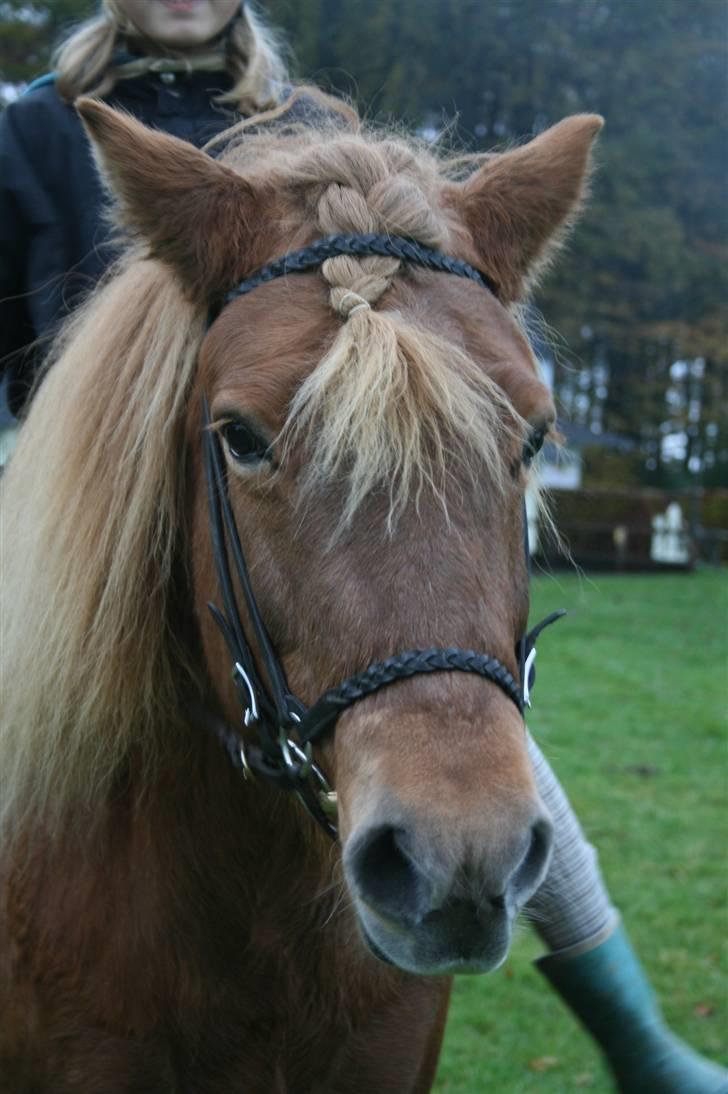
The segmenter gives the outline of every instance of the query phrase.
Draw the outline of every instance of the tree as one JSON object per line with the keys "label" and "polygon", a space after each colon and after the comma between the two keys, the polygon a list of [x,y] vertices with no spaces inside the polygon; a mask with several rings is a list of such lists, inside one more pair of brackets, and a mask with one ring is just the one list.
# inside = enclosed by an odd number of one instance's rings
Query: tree
{"label": "tree", "polygon": [[55,0],[51,3],[43,0],[0,0],[0,71],[2,81],[12,84],[23,84],[48,71],[53,47],[74,25],[91,15],[97,9],[93,0]]}

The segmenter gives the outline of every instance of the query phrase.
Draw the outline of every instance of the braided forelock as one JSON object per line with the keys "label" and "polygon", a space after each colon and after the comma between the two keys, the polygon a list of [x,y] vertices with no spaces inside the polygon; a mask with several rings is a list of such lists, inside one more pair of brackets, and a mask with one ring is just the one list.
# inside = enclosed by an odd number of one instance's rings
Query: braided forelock
{"label": "braided forelock", "polygon": [[[304,171],[310,177],[334,179],[321,191],[317,206],[317,222],[323,234],[386,234],[411,237],[428,246],[440,246],[443,240],[442,227],[423,190],[420,168],[410,150],[393,142],[384,142],[378,146],[351,138],[313,151]],[[330,302],[335,311],[346,318],[359,303],[374,304],[386,291],[401,265],[397,259],[372,256],[360,259],[339,255],[323,264],[322,274],[331,287]]]}
{"label": "braided forelock", "polygon": [[[373,308],[401,267],[394,258],[338,256],[326,261],[321,269],[330,289],[330,304],[345,320],[326,354],[296,392],[280,439],[286,447],[298,440],[306,445],[305,470],[298,485],[301,503],[334,482],[344,484],[341,517],[332,536],[347,527],[364,498],[382,487],[389,495],[387,527],[391,533],[399,515],[426,490],[438,497],[447,513],[446,488],[458,467],[465,476],[479,477],[485,465],[497,489],[505,482],[505,465],[500,455],[505,434],[515,427],[512,409],[492,380],[459,348],[390,307]],[[416,156],[393,140],[375,144],[355,135],[305,150],[295,166],[295,184],[305,187],[322,235],[374,233],[408,237],[430,247],[448,251],[451,231],[436,201],[442,184],[436,161]]]}
{"label": "braided forelock", "polygon": [[[389,286],[391,280],[401,267],[398,259],[373,256],[360,259],[343,255],[327,260],[322,267],[322,274],[331,287],[330,300],[333,309],[346,317],[356,304],[363,301],[371,305],[379,299]],[[381,230],[376,217],[363,196],[351,188],[335,183],[328,186],[321,196],[318,206],[318,220],[324,234],[346,233],[361,234],[376,233]]]}

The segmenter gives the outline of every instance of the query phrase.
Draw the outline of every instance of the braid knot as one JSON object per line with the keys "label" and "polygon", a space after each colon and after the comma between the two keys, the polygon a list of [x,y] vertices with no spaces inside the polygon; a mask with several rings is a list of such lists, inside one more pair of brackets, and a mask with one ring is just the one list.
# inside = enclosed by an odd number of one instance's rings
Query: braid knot
{"label": "braid knot", "polygon": [[[405,174],[412,154],[393,144],[384,144],[379,150],[353,140],[341,142],[334,148],[319,150],[316,159],[328,152],[335,161],[327,164],[329,175],[337,181],[328,183],[320,194],[317,205],[317,218],[322,231],[327,234],[385,234],[414,238],[428,246],[437,246],[442,243],[443,230],[420,185]],[[322,265],[322,274],[331,287],[330,300],[332,308],[345,319],[364,303],[372,305],[384,294],[402,265],[397,258],[371,256],[359,259],[351,256],[336,256]]]}

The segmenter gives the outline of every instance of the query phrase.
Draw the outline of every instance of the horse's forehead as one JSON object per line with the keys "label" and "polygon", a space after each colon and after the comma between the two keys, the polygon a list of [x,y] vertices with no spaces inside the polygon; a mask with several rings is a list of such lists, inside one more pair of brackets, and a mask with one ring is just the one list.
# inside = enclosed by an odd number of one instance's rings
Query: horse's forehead
{"label": "horse's forehead", "polygon": [[267,425],[276,430],[282,428],[292,391],[317,364],[334,338],[342,322],[328,305],[328,287],[321,277],[314,273],[301,276],[294,275],[273,282],[230,304],[213,325],[202,347],[200,358],[202,380],[209,396],[241,409],[255,409]]}
{"label": "horse's forehead", "polygon": [[[202,380],[209,394],[232,406],[254,409],[272,429],[282,428],[292,392],[320,361],[336,336],[343,320],[329,306],[329,288],[321,276],[313,273],[302,276],[293,275],[265,286],[228,306],[212,327],[201,351]],[[397,278],[377,306],[395,309],[467,352],[502,387],[524,419],[551,416],[550,395],[540,380],[530,345],[512,315],[488,292],[468,282],[440,273],[405,273]]]}
{"label": "horse's forehead", "polygon": [[484,292],[471,283],[455,284],[450,279],[439,298],[447,295],[449,301],[440,321],[440,333],[450,324],[459,334],[466,352],[481,365],[503,390],[520,416],[528,421],[551,424],[556,416],[552,396],[542,378],[535,354],[527,337],[512,312],[504,307],[490,294]]}

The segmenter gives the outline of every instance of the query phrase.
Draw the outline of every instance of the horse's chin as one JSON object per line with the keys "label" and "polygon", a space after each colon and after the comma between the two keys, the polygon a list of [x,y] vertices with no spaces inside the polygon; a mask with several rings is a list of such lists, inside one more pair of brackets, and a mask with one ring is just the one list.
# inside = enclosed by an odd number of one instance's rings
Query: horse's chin
{"label": "horse's chin", "polygon": [[364,905],[357,907],[360,930],[369,952],[380,961],[410,973],[426,976],[472,974],[480,974],[495,970],[503,964],[508,954],[512,935],[512,921],[505,913],[479,930],[469,926],[443,926],[442,916],[435,911],[420,923],[412,927],[391,923]]}

